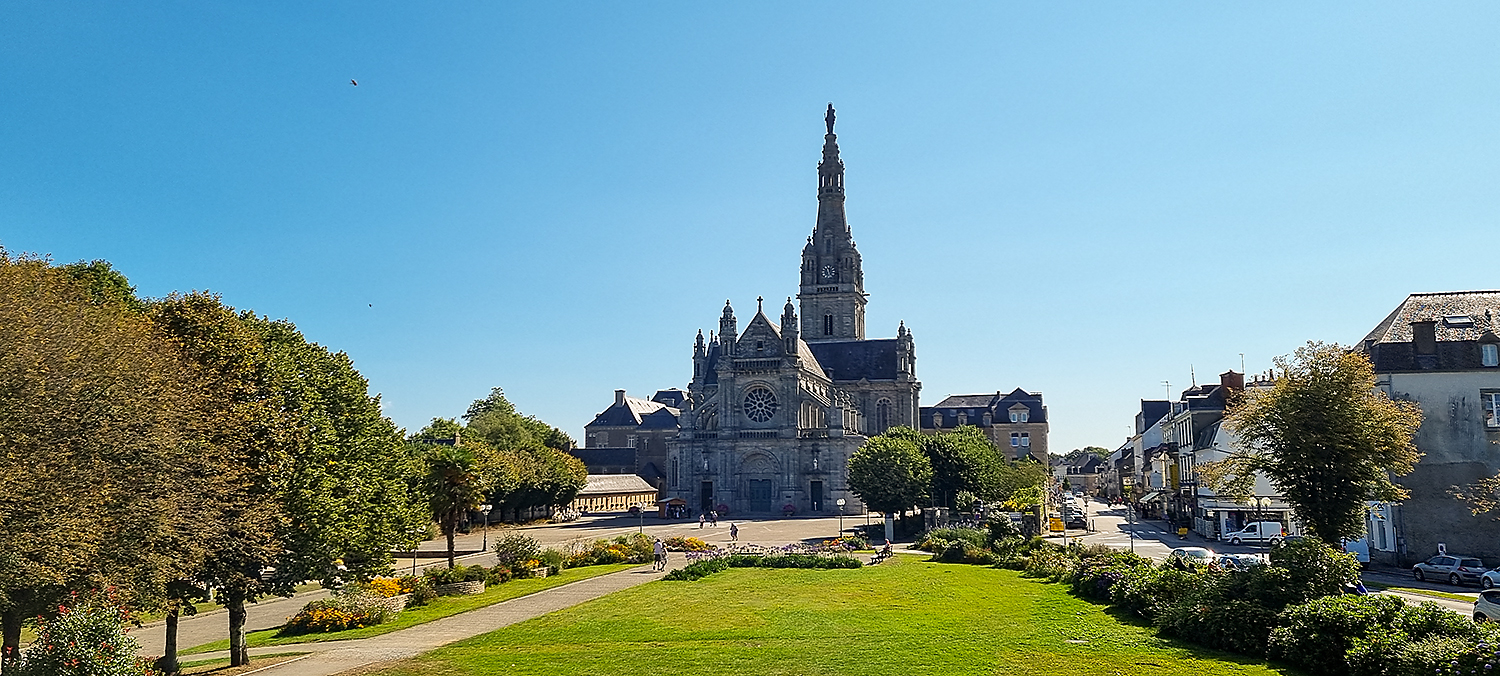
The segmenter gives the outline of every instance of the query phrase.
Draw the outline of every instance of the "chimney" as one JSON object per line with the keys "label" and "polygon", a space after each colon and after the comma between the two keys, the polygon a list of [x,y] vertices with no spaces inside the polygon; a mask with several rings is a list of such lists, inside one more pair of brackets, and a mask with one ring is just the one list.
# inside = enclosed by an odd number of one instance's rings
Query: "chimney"
{"label": "chimney", "polygon": [[1232,392],[1241,392],[1244,388],[1244,374],[1230,370],[1220,375],[1221,387]]}
{"label": "chimney", "polygon": [[1436,354],[1436,339],[1435,332],[1436,320],[1412,322],[1410,325],[1412,333],[1412,341],[1415,353],[1419,355],[1431,355]]}
{"label": "chimney", "polygon": [[623,405],[625,402],[625,397],[626,391],[623,389],[616,389],[615,392],[615,402],[614,402],[616,406]]}

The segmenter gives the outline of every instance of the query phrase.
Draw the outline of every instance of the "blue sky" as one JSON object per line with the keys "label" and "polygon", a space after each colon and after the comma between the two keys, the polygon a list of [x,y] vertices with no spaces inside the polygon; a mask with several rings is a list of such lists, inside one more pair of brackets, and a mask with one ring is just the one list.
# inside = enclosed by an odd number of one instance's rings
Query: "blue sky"
{"label": "blue sky", "polygon": [[741,3],[93,3],[10,2],[0,9],[0,240],[6,249],[49,254],[57,261],[108,258],[147,295],[208,288],[236,306],[295,321],[310,338],[351,355],[398,424],[414,429],[502,386],[519,407],[577,436],[619,387],[638,395],[688,382],[693,334],[713,327],[726,297],[748,322],[758,294],[779,302],[796,291],[800,246],[812,227],[824,105],[837,105],[851,225],[865,262],[871,337],[892,337],[901,319],[915,332],[924,404],[948,394],[1027,388],[1047,397],[1053,450],[1121,443],[1139,401],[1241,365],[1253,372],[1310,339],[1354,343],[1410,292],[1496,288],[1500,174],[1500,6],[1487,3]]}

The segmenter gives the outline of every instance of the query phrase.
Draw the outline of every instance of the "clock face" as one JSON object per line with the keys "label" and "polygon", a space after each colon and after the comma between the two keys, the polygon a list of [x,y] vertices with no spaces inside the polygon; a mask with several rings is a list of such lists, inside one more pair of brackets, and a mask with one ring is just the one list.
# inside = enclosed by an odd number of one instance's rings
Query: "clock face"
{"label": "clock face", "polygon": [[821,274],[824,279],[831,279],[835,276],[836,271],[834,267],[829,265],[824,265],[821,270]]}

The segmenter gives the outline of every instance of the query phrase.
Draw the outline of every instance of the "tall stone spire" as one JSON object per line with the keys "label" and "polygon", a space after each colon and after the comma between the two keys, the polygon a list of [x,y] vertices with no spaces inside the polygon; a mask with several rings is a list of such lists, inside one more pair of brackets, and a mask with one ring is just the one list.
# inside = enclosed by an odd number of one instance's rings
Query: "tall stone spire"
{"label": "tall stone spire", "polygon": [[863,289],[862,262],[845,215],[844,170],[834,129],[836,114],[830,102],[825,115],[826,135],[818,170],[818,213],[815,229],[803,251],[799,299],[801,303],[802,338],[810,342],[838,340],[863,340],[865,295]]}

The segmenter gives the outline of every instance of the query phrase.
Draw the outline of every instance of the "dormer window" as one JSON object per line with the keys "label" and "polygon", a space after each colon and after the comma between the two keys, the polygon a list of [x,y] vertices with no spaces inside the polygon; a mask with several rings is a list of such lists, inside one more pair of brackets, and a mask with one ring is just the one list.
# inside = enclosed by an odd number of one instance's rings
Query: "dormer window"
{"label": "dormer window", "polygon": [[957,415],[958,421],[958,425],[962,426],[966,425],[968,421],[968,417],[967,412],[963,411],[959,411]]}
{"label": "dormer window", "polygon": [[934,412],[932,415],[933,428],[942,428],[942,416],[941,412]]}
{"label": "dormer window", "polygon": [[1481,362],[1483,367],[1495,367],[1500,366],[1500,345],[1493,343],[1485,343],[1480,346],[1481,350]]}

